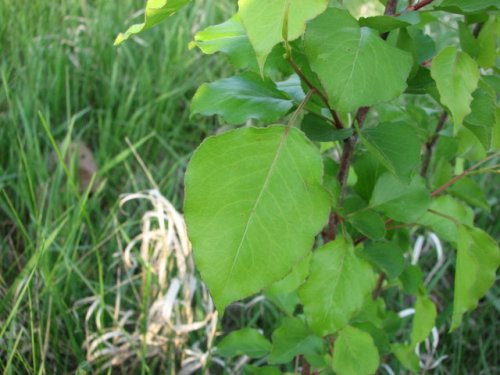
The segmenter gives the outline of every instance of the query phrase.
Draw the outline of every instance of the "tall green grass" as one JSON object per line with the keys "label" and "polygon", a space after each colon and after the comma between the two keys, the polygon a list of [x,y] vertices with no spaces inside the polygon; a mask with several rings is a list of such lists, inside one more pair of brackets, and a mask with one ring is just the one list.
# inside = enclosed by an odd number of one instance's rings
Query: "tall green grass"
{"label": "tall green grass", "polygon": [[[211,119],[189,118],[189,102],[198,84],[219,78],[226,65],[222,59],[203,56],[186,48],[195,31],[207,25],[222,21],[235,7],[235,0],[197,0],[167,22],[117,48],[111,46],[116,34],[143,17],[136,11],[144,6],[142,0],[123,0],[116,2],[106,0],[0,1],[0,374],[36,374],[91,373],[96,370],[84,360],[85,309],[76,307],[74,303],[88,296],[98,296],[103,304],[111,300],[116,279],[107,269],[117,260],[113,256],[122,243],[136,234],[137,222],[122,214],[117,204],[119,195],[157,186],[162,193],[181,207],[183,171],[192,149],[215,127]],[[498,288],[490,292],[477,311],[469,316],[459,331],[442,337],[439,353],[450,356],[436,372],[440,374],[495,374],[499,369],[498,312],[500,308]],[[83,141],[91,150],[99,168],[93,188],[82,188],[79,183],[76,156],[71,145]],[[221,327],[235,328],[248,324],[270,330],[278,316],[259,314],[260,305],[250,312],[227,314]],[[434,290],[444,319],[449,315],[441,309],[451,304],[453,254],[437,280]],[[492,214],[480,216],[479,221],[497,238],[500,233],[497,198],[492,198]],[[140,359],[134,368],[137,373],[155,373],[160,370],[138,354]],[[498,178],[488,178],[481,183],[490,187],[489,197],[494,197]],[[148,171],[141,166],[134,152],[138,154]]]}
{"label": "tall green grass", "polygon": [[[214,127],[210,120],[189,119],[188,105],[196,87],[219,74],[225,62],[204,58],[187,48],[195,30],[223,20],[234,6],[230,1],[198,0],[161,26],[115,49],[112,42],[117,33],[143,17],[138,11],[145,5],[141,0],[123,0],[118,3],[104,0],[68,0],[58,1],[35,0],[31,1],[1,1],[0,9],[0,374],[59,374],[87,368],[82,344],[84,339],[84,311],[74,308],[76,300],[95,294],[105,301],[108,289],[114,286],[113,275],[106,271],[121,237],[133,236],[133,222],[125,223],[117,208],[118,195],[153,187],[148,172],[162,193],[180,206],[183,169],[191,151]],[[92,188],[80,187],[76,157],[71,145],[83,141],[92,152],[99,168]],[[148,168],[147,174],[133,155],[133,148]]]}

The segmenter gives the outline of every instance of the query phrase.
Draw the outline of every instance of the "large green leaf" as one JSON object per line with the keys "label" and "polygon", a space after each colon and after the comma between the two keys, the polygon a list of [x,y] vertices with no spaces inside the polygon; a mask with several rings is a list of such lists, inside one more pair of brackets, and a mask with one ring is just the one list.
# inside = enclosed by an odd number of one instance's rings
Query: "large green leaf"
{"label": "large green leaf", "polygon": [[477,305],[480,298],[482,298],[494,283],[496,278],[496,271],[500,264],[500,253],[497,242],[481,229],[470,227],[460,226],[458,230],[458,250],[455,278],[454,301],[451,330],[455,329],[461,324],[462,320],[463,314],[474,309]]}
{"label": "large green leaf", "polygon": [[143,23],[133,25],[128,30],[123,33],[121,33],[117,36],[114,44],[117,45],[128,39],[131,35],[137,34],[150,28],[161,22],[173,14],[188,3],[191,1],[189,0],[148,0],[145,9],[145,17]]}
{"label": "large green leaf", "polygon": [[281,326],[273,332],[272,339],[272,349],[268,358],[269,364],[278,364],[290,362],[294,357],[300,354],[312,354],[321,353],[323,346],[323,339],[313,334],[299,318],[291,317],[283,318],[283,322]]}
{"label": "large green leaf", "polygon": [[251,328],[244,328],[240,330],[232,332],[221,340],[221,341],[217,346],[217,353],[224,357],[233,357],[237,355],[246,355],[252,358],[257,358],[266,355],[271,349],[271,343],[260,333],[256,330]]}
{"label": "large green leaf", "polygon": [[331,197],[322,186],[323,165],[320,153],[301,131],[281,125],[265,128],[243,128],[206,139],[195,153],[187,169],[185,180],[185,216],[197,266],[213,297],[216,305],[221,311],[231,302],[253,294],[286,276],[291,270],[311,249],[315,236],[327,222],[331,205]]}
{"label": "large green leaf", "polygon": [[342,237],[338,237],[335,241],[327,244],[314,253],[309,277],[306,282],[299,290],[299,296],[304,306],[304,310],[310,326],[317,334],[322,336],[333,333],[347,325],[349,321],[362,307],[365,296],[371,292],[374,286],[375,278],[372,268],[369,264],[355,255],[352,244]]}
{"label": "large green leaf", "polygon": [[426,339],[431,332],[434,326],[437,314],[436,307],[430,298],[426,295],[419,293],[417,296],[415,308],[415,313],[412,326],[411,339],[412,346],[414,347]]}
{"label": "large green leaf", "polygon": [[262,79],[257,73],[247,72],[235,76],[200,86],[192,101],[191,108],[191,114],[213,115],[217,114],[221,116],[230,124],[240,124],[249,119],[255,119],[267,122],[271,122],[277,120],[285,114],[292,108],[293,104],[292,100],[284,93],[278,90],[274,82],[269,79]]}
{"label": "large green leaf", "polygon": [[406,82],[412,66],[412,58],[409,54],[394,47],[382,40],[377,32],[366,27],[361,28],[356,20],[346,11],[338,9],[330,9],[309,24],[305,36],[306,53],[312,68],[318,75],[327,92],[332,107],[343,112],[353,111],[359,107],[371,105],[398,97],[406,87]]}
{"label": "large green leaf", "polygon": [[453,116],[455,131],[456,134],[464,119],[471,111],[472,93],[477,89],[480,75],[479,69],[476,62],[470,56],[464,52],[458,51],[456,47],[451,46],[442,50],[433,60],[431,71],[431,76],[436,82],[440,97],[441,103],[448,108]]}
{"label": "large green leaf", "polygon": [[275,45],[284,41],[285,35],[289,42],[298,38],[304,33],[306,22],[314,18],[320,14],[326,9],[329,1],[327,0],[239,0],[239,12],[241,19],[256,53],[259,64],[262,72],[266,60]]}
{"label": "large green leaf", "polygon": [[419,141],[417,133],[412,126],[405,123],[384,123],[375,127],[364,129],[361,133],[361,139],[370,152],[383,163],[386,168],[398,176],[408,181],[411,174],[420,163],[420,157],[421,145]]}
{"label": "large green leaf", "polygon": [[440,4],[439,8],[448,11],[456,12],[461,13],[474,13],[479,11],[488,10],[500,9],[500,4],[499,6],[498,0],[445,0]]}
{"label": "large green leaf", "polygon": [[411,180],[410,184],[406,184],[390,173],[386,173],[379,178],[375,186],[370,202],[370,207],[374,208],[384,213],[391,218],[398,221],[412,223],[421,217],[428,209],[431,201],[429,191],[427,190],[423,181],[420,177],[415,177]]}
{"label": "large green leaf", "polygon": [[341,330],[335,342],[333,353],[333,359],[332,366],[338,375],[370,375],[375,373],[379,365],[379,354],[371,335],[359,329],[349,326]]}

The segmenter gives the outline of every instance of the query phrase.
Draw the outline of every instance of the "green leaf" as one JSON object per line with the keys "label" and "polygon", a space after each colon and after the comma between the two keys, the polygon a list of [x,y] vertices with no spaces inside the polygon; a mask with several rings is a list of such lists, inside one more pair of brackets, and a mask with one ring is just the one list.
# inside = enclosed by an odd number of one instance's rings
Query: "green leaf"
{"label": "green leaf", "polygon": [[145,18],[143,23],[133,25],[124,33],[120,33],[116,38],[114,44],[118,45],[129,38],[131,36],[146,30],[156,25],[176,12],[191,1],[189,0],[148,0],[145,9]]}
{"label": "green leaf", "polygon": [[417,296],[415,308],[415,314],[413,320],[411,336],[411,345],[414,347],[426,339],[431,332],[433,327],[434,327],[437,314],[436,307],[430,298],[426,295],[419,293]]}
{"label": "green leaf", "polygon": [[419,66],[416,72],[415,76],[411,77],[408,81],[408,87],[406,92],[412,94],[428,94],[430,90],[435,90],[435,83],[431,76],[430,70],[421,66]]}
{"label": "green leaf", "polygon": [[500,107],[497,107],[496,112],[495,120],[492,131],[492,149],[497,151],[500,150]]}
{"label": "green leaf", "polygon": [[414,222],[422,216],[428,210],[430,203],[430,194],[421,178],[416,176],[411,180],[410,184],[406,184],[390,173],[386,173],[379,178],[375,186],[370,203],[370,207],[379,210],[391,218],[398,221],[410,223]]}
{"label": "green leaf", "polygon": [[348,326],[341,330],[335,342],[333,354],[332,368],[340,375],[369,375],[375,373],[379,365],[379,354],[372,338],[369,334],[351,326]]}
{"label": "green leaf", "polygon": [[[461,222],[462,224],[472,226],[474,217],[472,209],[462,204],[448,195],[444,195],[438,197],[433,200],[430,206],[431,210],[453,218]],[[418,220],[418,224],[422,225],[427,227],[437,234],[441,239],[455,243],[457,242],[458,233],[456,224],[448,218],[438,215],[432,212],[428,212]]]}
{"label": "green leaf", "polygon": [[304,100],[306,95],[304,92],[300,78],[295,74],[294,74],[284,81],[277,82],[276,84],[279,90],[284,92],[288,94],[296,103],[300,103]]}
{"label": "green leaf", "polygon": [[323,12],[327,7],[329,0],[296,0],[292,1],[288,0],[239,0],[239,13],[243,24],[246,30],[251,43],[255,51],[260,68],[262,73],[267,56],[271,53],[274,46],[285,41],[284,33],[289,42],[298,38],[304,33],[306,22],[314,18]]}
{"label": "green leaf", "polygon": [[381,175],[388,171],[379,160],[375,158],[374,159],[370,153],[364,152],[354,161],[354,169],[358,178],[358,179],[354,187],[355,192],[361,196],[365,201],[369,201],[376,183]]}
{"label": "green leaf", "polygon": [[[226,55],[234,66],[240,69],[249,69],[253,71],[259,71],[259,68],[255,53],[246,33],[246,31],[238,14],[228,20],[220,24],[211,26],[195,34],[194,40],[189,44],[190,48],[197,47],[205,54],[212,54],[220,52]],[[277,46],[272,50],[264,70],[271,70],[284,64],[282,57],[285,51],[282,46]]]}
{"label": "green leaf", "polygon": [[213,54],[217,52],[222,52],[228,56],[232,64],[239,68],[244,69],[257,64],[254,52],[238,15],[236,15],[221,24],[211,26],[195,34],[191,47],[196,46],[205,54]]}
{"label": "green leaf", "polygon": [[383,329],[378,327],[370,322],[357,322],[352,324],[352,326],[370,334],[375,344],[380,355],[389,354],[391,350],[390,342],[387,333]]}
{"label": "green leaf", "polygon": [[323,172],[321,154],[299,130],[283,126],[273,126],[266,128],[243,128],[206,139],[194,154],[186,172],[185,183],[185,203],[184,208],[188,231],[193,248],[196,263],[203,279],[208,286],[217,307],[221,312],[229,303],[253,294],[286,276],[295,264],[305,257],[312,247],[315,236],[327,222],[331,205],[331,197],[321,185]]}
{"label": "green leaf", "polygon": [[396,175],[408,181],[411,174],[420,163],[420,155],[421,145],[419,141],[417,132],[410,125],[403,123],[384,123],[375,127],[362,130],[361,135],[361,139],[370,152],[390,171]]}
{"label": "green leaf", "polygon": [[415,352],[414,353],[414,349],[411,345],[395,344],[391,346],[394,354],[404,367],[414,373],[418,373],[420,370],[419,359]]}
{"label": "green leaf", "polygon": [[480,47],[478,56],[477,57],[477,61],[480,67],[487,69],[495,66],[495,63],[498,56],[497,47],[497,42],[500,35],[500,18],[494,17],[485,23],[480,32],[478,38],[479,47]]}
{"label": "green leaf", "polygon": [[468,25],[462,22],[459,22],[459,34],[460,44],[463,50],[472,57],[476,58],[479,53],[479,45],[478,41],[473,34]]}
{"label": "green leaf", "polygon": [[[490,205],[485,197],[485,193],[482,189],[477,182],[470,178],[462,178],[451,186],[448,190],[451,194],[461,199],[469,204],[480,208],[488,212],[490,211]],[[471,223],[463,223],[466,224],[471,225]]]}
{"label": "green leaf", "polygon": [[475,61],[469,55],[464,52],[456,50],[456,47],[451,46],[442,50],[433,60],[431,71],[431,76],[436,82],[440,97],[441,103],[449,109],[453,117],[454,123],[455,134],[457,133],[464,119],[471,111],[472,94],[477,88],[480,75],[479,69]]}
{"label": "green leaf", "polygon": [[257,73],[247,72],[235,76],[200,86],[192,101],[191,108],[191,114],[200,114],[208,116],[216,114],[222,116],[229,124],[240,124],[249,119],[254,119],[266,122],[271,122],[280,118],[292,108],[293,104],[292,100],[284,93],[278,90],[274,82],[269,79],[262,79]]}
{"label": "green leaf", "polygon": [[480,139],[476,135],[473,131],[466,127],[461,127],[457,133],[456,138],[458,141],[458,152],[461,158],[467,160],[474,161],[478,161],[483,159],[486,157],[487,151]]}
{"label": "green leaf", "polygon": [[362,307],[365,296],[372,292],[375,282],[375,276],[369,264],[355,255],[352,244],[342,237],[338,237],[335,241],[327,244],[313,254],[310,275],[306,282],[299,290],[299,296],[304,306],[304,310],[309,324],[313,331],[321,336],[333,333],[345,326],[349,321]]}
{"label": "green leaf", "polygon": [[499,5],[497,0],[445,0],[440,4],[439,8],[448,11],[460,13],[473,13],[486,10],[491,10],[500,9],[500,5]]}
{"label": "green leaf", "polygon": [[458,249],[455,278],[454,301],[451,330],[455,329],[461,324],[463,315],[467,312],[475,309],[479,301],[494,283],[496,278],[496,271],[500,264],[500,253],[497,242],[481,229],[463,226],[459,226],[458,233]]}
{"label": "green leaf", "polygon": [[410,55],[392,46],[380,38],[377,32],[366,27],[361,28],[358,23],[348,12],[332,8],[316,19],[309,23],[305,36],[305,43],[306,53],[312,68],[318,75],[328,95],[331,106],[342,113],[352,111],[362,106],[367,106],[393,99],[399,96],[405,90],[406,82],[412,66],[412,59]]}
{"label": "green leaf", "polygon": [[248,328],[244,328],[237,331],[232,332],[221,340],[221,341],[217,346],[217,353],[224,357],[233,357],[239,355],[246,355],[252,358],[258,358],[267,354],[271,349],[271,343],[261,334],[256,329]]}
{"label": "green leaf", "polygon": [[412,24],[405,20],[394,17],[388,16],[375,16],[373,17],[362,17],[358,20],[360,27],[368,27],[376,30],[380,33],[385,33],[399,28],[403,28]]}
{"label": "green leaf", "polygon": [[320,117],[312,114],[307,114],[304,118],[302,122],[301,128],[308,137],[310,139],[314,141],[323,142],[333,142],[343,140],[349,138],[353,134],[354,130],[353,128],[339,129],[334,128],[334,126],[326,121]]}
{"label": "green leaf", "polygon": [[290,274],[289,274],[283,279],[273,284],[264,290],[265,296],[284,311],[291,315],[292,315],[295,309],[296,305],[300,302],[297,294],[297,290],[307,277],[309,273],[311,256],[309,254],[295,266]]}
{"label": "green leaf", "polygon": [[473,93],[473,100],[471,104],[471,112],[464,120],[464,124],[467,129],[474,133],[486,150],[489,149],[491,145],[493,124],[495,123],[496,101],[495,92],[491,93],[481,87]]}
{"label": "green leaf", "polygon": [[381,242],[379,243],[372,243],[368,245],[363,249],[358,251],[357,254],[364,259],[368,261],[387,274],[387,276],[391,279],[398,277],[403,272],[405,264],[403,250],[393,242]]}
{"label": "green leaf", "polygon": [[379,240],[384,238],[386,233],[385,225],[384,221],[380,215],[373,211],[360,211],[346,218],[349,223],[361,233],[367,237],[374,240]]}
{"label": "green leaf", "polygon": [[323,339],[313,334],[299,318],[288,317],[283,319],[283,323],[278,329],[273,332],[272,339],[272,349],[268,358],[269,364],[277,364],[288,363],[296,356],[300,354],[309,354],[314,355],[323,351]]}
{"label": "green leaf", "polygon": [[418,265],[409,265],[403,272],[399,277],[403,285],[403,288],[405,292],[411,295],[417,294],[419,287],[422,285],[423,277],[422,271]]}

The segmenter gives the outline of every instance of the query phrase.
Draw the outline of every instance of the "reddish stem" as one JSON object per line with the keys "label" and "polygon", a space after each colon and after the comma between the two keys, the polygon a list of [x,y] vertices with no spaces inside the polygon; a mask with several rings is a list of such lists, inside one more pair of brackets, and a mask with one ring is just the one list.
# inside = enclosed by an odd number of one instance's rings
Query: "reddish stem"
{"label": "reddish stem", "polygon": [[435,146],[439,137],[439,133],[443,128],[446,122],[448,116],[446,112],[443,112],[440,117],[434,133],[432,137],[428,141],[425,145],[425,154],[420,173],[421,177],[425,177],[427,173]]}
{"label": "reddish stem", "polygon": [[385,281],[386,275],[383,271],[379,276],[376,286],[372,294],[372,300],[374,300],[375,301],[380,295],[381,294],[384,281]]}
{"label": "reddish stem", "polygon": [[435,0],[423,0],[418,3],[418,4],[407,7],[408,11],[416,11],[428,5],[434,1]]}

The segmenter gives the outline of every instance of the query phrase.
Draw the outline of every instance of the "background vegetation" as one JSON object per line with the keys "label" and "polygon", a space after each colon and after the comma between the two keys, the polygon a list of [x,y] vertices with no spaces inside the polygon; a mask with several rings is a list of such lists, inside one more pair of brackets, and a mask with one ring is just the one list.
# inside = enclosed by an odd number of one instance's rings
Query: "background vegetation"
{"label": "background vegetation", "polygon": [[[117,32],[143,16],[135,11],[144,5],[141,0],[123,0],[118,3],[104,0],[67,0],[59,1],[34,0],[28,1],[4,1],[0,3],[0,373],[73,373],[77,371],[92,371],[83,346],[85,338],[85,311],[77,302],[92,295],[106,301],[115,285],[115,274],[106,271],[116,260],[113,255],[121,244],[134,236],[143,206],[127,216],[119,210],[119,195],[156,187],[181,209],[183,171],[192,150],[208,135],[215,131],[217,122],[199,118],[190,119],[188,106],[195,89],[203,82],[215,80],[226,67],[223,59],[203,57],[196,51],[186,48],[194,33],[207,25],[219,23],[235,8],[235,2],[227,0],[198,0],[164,24],[115,49],[112,44]],[[497,286],[456,333],[442,335],[439,354],[449,356],[435,373],[495,374],[500,369],[500,332],[497,319],[500,303]],[[273,325],[273,309],[265,300],[244,313],[230,312],[224,327]],[[498,240],[500,233],[498,195],[494,188],[500,184],[497,176],[485,176],[480,181],[487,190],[492,211],[481,216],[483,228]],[[78,156],[73,145],[84,144],[90,149],[98,167],[92,186],[81,183]],[[451,288],[446,288],[452,277],[452,253],[442,269],[434,297],[450,307]],[[155,364],[139,361],[132,368],[139,373],[155,372]]]}

